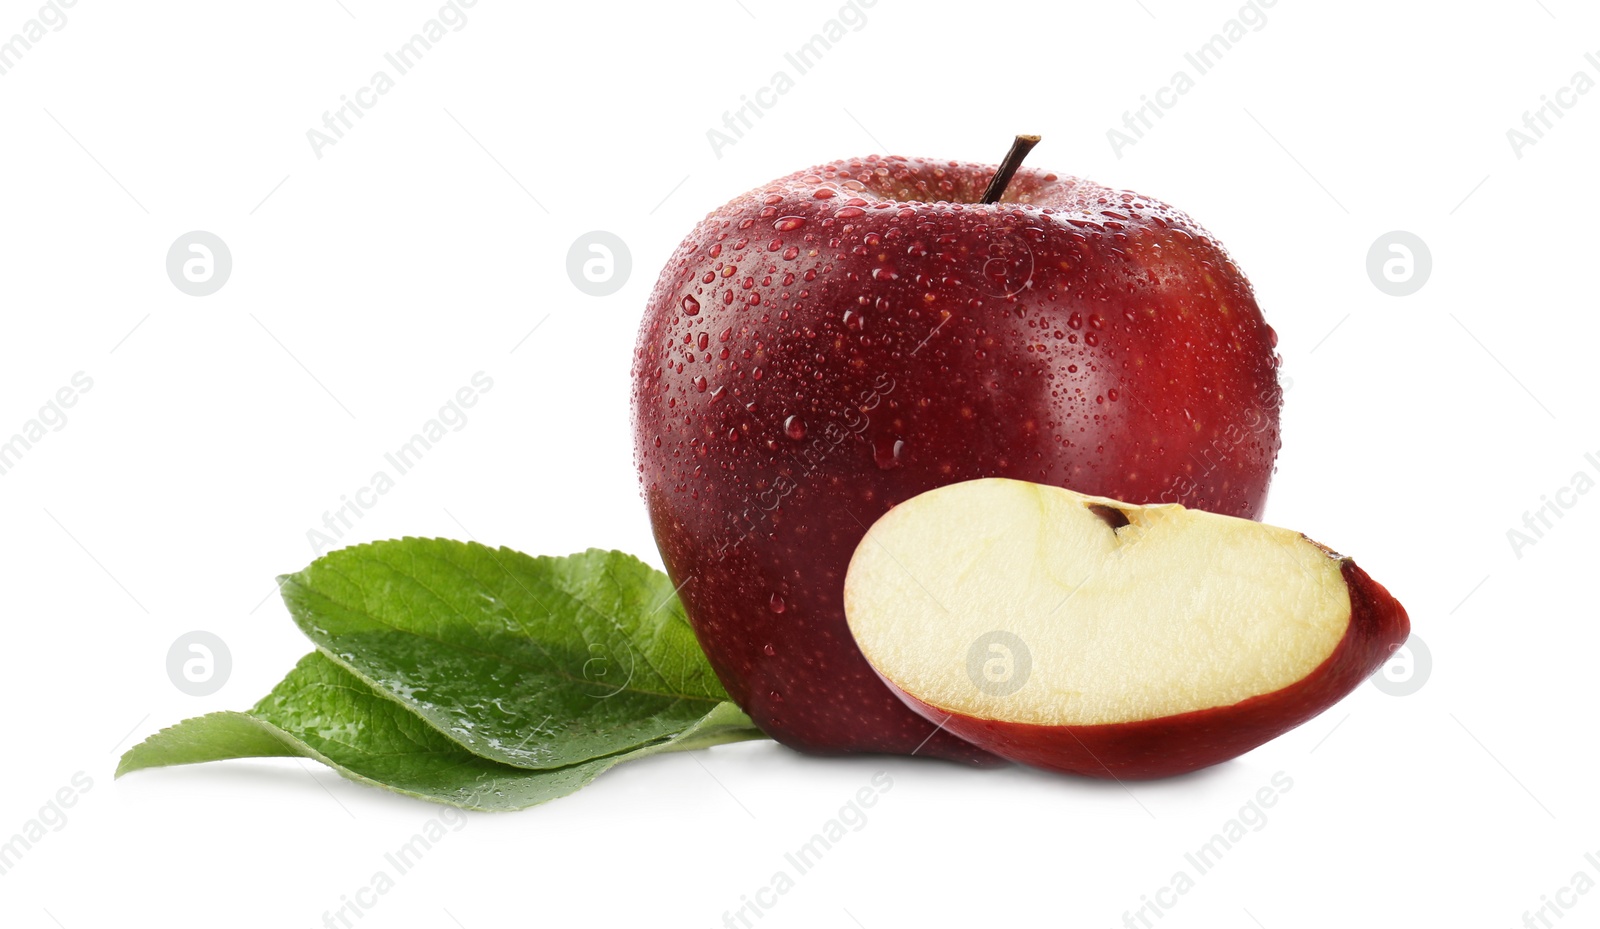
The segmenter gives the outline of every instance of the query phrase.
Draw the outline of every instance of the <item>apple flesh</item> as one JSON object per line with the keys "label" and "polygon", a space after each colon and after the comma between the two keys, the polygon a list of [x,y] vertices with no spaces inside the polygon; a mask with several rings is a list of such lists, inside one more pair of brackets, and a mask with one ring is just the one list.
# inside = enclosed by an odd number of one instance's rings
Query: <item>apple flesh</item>
{"label": "apple flesh", "polygon": [[1280,393],[1273,336],[1244,277],[1217,242],[1188,216],[1151,198],[1032,168],[1018,171],[998,204],[979,203],[997,167],[944,160],[872,156],[805,169],[739,196],[701,221],[665,263],[642,319],[632,369],[635,460],[658,547],[699,640],[729,694],[763,730],[790,747],[817,753],[885,752],[985,762],[994,759],[912,713],[879,681],[851,639],[843,607],[844,572],[867,527],[896,504],[937,486],[981,477],[1008,477],[1065,486],[1135,502],[1170,501],[1253,519],[1261,513],[1279,445]]}
{"label": "apple flesh", "polygon": [[1312,718],[1348,694],[1382,664],[1409,634],[1408,617],[1399,603],[1351,561],[1290,530],[1174,505],[1139,506],[1023,481],[987,479],[946,486],[905,501],[874,524],[852,558],[843,593],[850,629],[867,660],[908,706],[930,721],[995,755],[1029,765],[1091,776],[1137,779],[1181,774],[1235,757]]}

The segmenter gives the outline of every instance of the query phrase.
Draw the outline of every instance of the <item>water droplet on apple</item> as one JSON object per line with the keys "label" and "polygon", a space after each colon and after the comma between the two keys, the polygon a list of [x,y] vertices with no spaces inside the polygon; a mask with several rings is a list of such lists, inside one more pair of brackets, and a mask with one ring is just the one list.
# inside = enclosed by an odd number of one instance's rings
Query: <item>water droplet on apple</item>
{"label": "water droplet on apple", "polygon": [[770,598],[768,605],[772,613],[781,614],[786,610],[786,604],[783,598],[777,593],[773,593]]}
{"label": "water droplet on apple", "polygon": [[798,229],[805,225],[805,218],[797,216],[786,216],[780,218],[773,223],[773,228],[778,231],[786,232]]}
{"label": "water droplet on apple", "polygon": [[682,306],[684,314],[688,316],[696,316],[700,311],[700,303],[693,296],[687,295],[682,299]]}
{"label": "water droplet on apple", "polygon": [[767,656],[771,657],[777,654],[775,647],[770,644],[768,644],[763,647],[763,653]]}
{"label": "water droplet on apple", "polygon": [[805,423],[798,415],[791,415],[785,419],[784,428],[786,435],[790,438],[797,441],[805,437],[807,428]]}
{"label": "water droplet on apple", "polygon": [[860,332],[864,327],[864,317],[859,311],[851,310],[847,310],[843,317],[843,322],[846,328],[855,332]]}
{"label": "water droplet on apple", "polygon": [[891,470],[902,466],[906,442],[891,436],[880,436],[874,439],[874,457],[877,467],[883,470]]}
{"label": "water droplet on apple", "polygon": [[693,380],[693,384],[698,392],[705,392],[708,387],[708,383],[707,378],[703,376],[699,376]]}

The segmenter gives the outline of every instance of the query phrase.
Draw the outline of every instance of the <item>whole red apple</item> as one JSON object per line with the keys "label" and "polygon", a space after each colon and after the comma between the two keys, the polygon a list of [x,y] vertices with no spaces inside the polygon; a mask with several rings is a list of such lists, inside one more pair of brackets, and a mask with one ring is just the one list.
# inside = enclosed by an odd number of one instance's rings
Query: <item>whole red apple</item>
{"label": "whole red apple", "polygon": [[1188,216],[1148,197],[1028,168],[999,179],[1000,203],[981,203],[997,166],[928,159],[870,156],[806,169],[747,193],[706,217],[679,246],[658,278],[642,322],[632,372],[637,466],[658,546],[701,644],[728,692],[762,729],[784,744],[807,752],[904,752],[990,764],[996,759],[913,713],[885,686],[862,656],[846,623],[842,596],[846,568],[867,527],[897,503],[940,485],[986,477],[1012,477],[1133,503],[1168,502],[1253,519],[1261,513],[1279,445],[1278,357],[1247,280],[1216,241]]}

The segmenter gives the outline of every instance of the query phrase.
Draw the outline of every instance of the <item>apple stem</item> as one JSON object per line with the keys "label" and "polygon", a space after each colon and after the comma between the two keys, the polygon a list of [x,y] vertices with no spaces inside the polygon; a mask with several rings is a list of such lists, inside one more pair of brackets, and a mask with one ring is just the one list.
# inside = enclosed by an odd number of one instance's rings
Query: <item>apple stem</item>
{"label": "apple stem", "polygon": [[1015,137],[1010,149],[995,173],[980,201],[985,204],[991,204],[999,202],[1016,172],[1031,149],[1040,142],[1040,135],[1019,135]]}

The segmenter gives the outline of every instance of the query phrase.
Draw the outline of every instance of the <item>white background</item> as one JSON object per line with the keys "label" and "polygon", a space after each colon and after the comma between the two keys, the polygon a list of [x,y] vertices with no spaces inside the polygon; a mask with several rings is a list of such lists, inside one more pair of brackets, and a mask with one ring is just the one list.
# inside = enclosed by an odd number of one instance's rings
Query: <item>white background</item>
{"label": "white background", "polygon": [[[715,155],[705,134],[841,9],[837,0],[537,5],[484,0],[334,146],[315,156],[306,135],[439,9],[433,0],[141,5],[82,0],[0,79],[0,435],[9,436],[80,370],[94,386],[0,481],[5,733],[0,840],[82,771],[93,787],[0,881],[4,925],[79,929],[152,919],[166,926],[317,926],[441,808],[351,783],[309,762],[248,761],[111,776],[120,751],[182,717],[255,703],[308,647],[273,594],[272,578],[312,559],[307,534],[478,370],[495,388],[343,541],[437,534],[558,555],[590,546],[625,548],[659,564],[635,482],[626,398],[636,325],[657,269],[696,220],[733,195],[810,164],[878,151],[994,162],[1017,131],[1044,135],[1029,164],[1148,193],[1182,207],[1217,233],[1252,279],[1285,361],[1284,445],[1267,515],[1352,554],[1403,601],[1434,662],[1424,687],[1398,698],[1367,684],[1319,719],[1235,761],[1187,778],[1129,786],[893,758],[813,759],[764,742],[626,764],[574,796],[517,814],[471,815],[365,914],[359,926],[718,925],[880,769],[894,779],[869,818],[762,917],[764,927],[1007,924],[1118,926],[1280,770],[1294,788],[1160,920],[1160,926],[1515,926],[1600,857],[1594,784],[1597,494],[1580,495],[1537,543],[1514,550],[1506,532],[1596,464],[1594,222],[1600,93],[1584,94],[1543,139],[1516,154],[1506,133],[1600,55],[1600,15],[1576,0],[1459,4],[1282,0],[1135,145],[1115,154],[1106,134],[1241,9],[1237,0],[942,4],[882,0],[735,145]],[[234,255],[232,278],[212,297],[185,296],[165,275],[167,247],[195,228],[221,235]],[[583,295],[564,270],[569,244],[594,228],[619,234],[632,250],[633,277],[612,297]],[[233,653],[232,677],[214,696],[187,697],[167,679],[167,647],[194,628],[220,634]],[[1412,297],[1383,295],[1365,272],[1368,246],[1395,228],[1421,235],[1433,253],[1432,278]],[[1600,893],[1561,894],[1578,926],[1600,921]],[[36,14],[38,0],[4,0],[0,39]]]}

